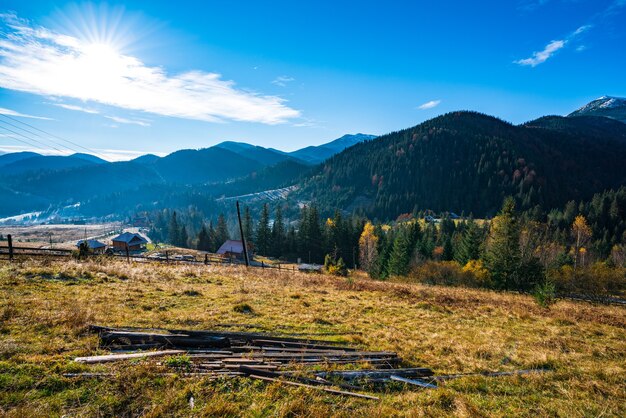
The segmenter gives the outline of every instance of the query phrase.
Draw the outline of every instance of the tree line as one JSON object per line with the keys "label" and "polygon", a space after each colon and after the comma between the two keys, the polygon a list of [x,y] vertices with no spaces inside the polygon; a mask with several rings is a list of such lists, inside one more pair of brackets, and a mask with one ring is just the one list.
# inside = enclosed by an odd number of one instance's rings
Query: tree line
{"label": "tree line", "polygon": [[[362,218],[354,216],[345,216],[339,211],[335,212],[334,216],[323,219],[316,205],[302,206],[297,220],[289,221],[283,217],[283,206],[277,205],[273,210],[266,204],[262,206],[257,220],[253,219],[250,207],[244,207],[242,217],[242,226],[246,242],[251,253],[293,261],[322,264],[329,253],[335,259],[343,258],[350,267],[355,267],[358,262],[358,241],[365,222]],[[221,213],[216,220],[210,219],[206,220],[201,212],[192,207],[184,210],[164,210],[151,214],[152,224],[149,234],[154,241],[168,243],[180,247],[196,249],[209,252],[216,252],[223,243],[230,239],[240,240],[239,230],[235,218],[229,219]]]}
{"label": "tree line", "polygon": [[409,276],[431,284],[460,284],[506,290],[531,291],[541,286],[549,285],[562,292],[606,293],[621,294],[626,288],[626,227],[624,217],[626,209],[626,187],[615,191],[609,191],[596,195],[590,202],[568,203],[563,211],[552,211],[546,222],[536,221],[531,211],[520,212],[516,208],[515,200],[510,197],[505,199],[499,212],[491,221],[469,219],[456,222],[446,216],[437,222],[425,223],[413,218],[391,225],[366,223],[359,240],[360,265],[373,277],[383,279],[394,276]]}
{"label": "tree line", "polygon": [[[547,282],[556,283],[557,288],[564,291],[587,290],[601,274],[605,283],[600,286],[606,291],[615,291],[623,287],[624,277],[619,277],[626,262],[626,187],[598,194],[589,201],[567,203],[562,210],[553,210],[544,219],[538,218],[533,210],[519,211],[513,198],[506,198],[498,214],[493,219],[453,219],[446,214],[435,221],[426,221],[425,213],[401,215],[395,222],[378,223],[357,215],[346,215],[337,210],[332,217],[324,217],[316,205],[302,205],[297,219],[286,219],[283,215],[284,203],[271,208],[268,203],[263,205],[255,220],[249,207],[244,207],[242,219],[243,230],[251,254],[278,258],[284,260],[359,268],[366,271],[374,278],[385,279],[396,276],[412,276],[424,281],[437,284],[461,284],[499,289],[528,291]],[[228,239],[240,239],[236,219],[221,214],[215,219],[209,219],[192,207],[181,211],[164,210],[155,214],[150,234],[153,240],[214,253]]]}

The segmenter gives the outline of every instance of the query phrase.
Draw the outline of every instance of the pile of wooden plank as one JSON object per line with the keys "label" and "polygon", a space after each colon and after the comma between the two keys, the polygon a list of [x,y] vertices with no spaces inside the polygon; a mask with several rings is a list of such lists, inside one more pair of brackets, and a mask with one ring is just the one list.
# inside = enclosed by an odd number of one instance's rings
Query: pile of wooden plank
{"label": "pile of wooden plank", "polygon": [[[201,376],[212,378],[243,376],[266,381],[313,388],[334,394],[371,399],[378,398],[353,391],[373,390],[392,383],[408,385],[424,388],[437,388],[437,382],[463,375],[435,376],[432,370],[427,368],[399,368],[401,361],[396,352],[382,351],[363,351],[351,346],[334,342],[290,337],[279,337],[261,333],[243,332],[205,331],[123,328],[91,326],[90,331],[98,333],[101,348],[110,350],[111,354],[75,358],[77,362],[88,364],[107,363],[142,358],[150,358],[176,369],[177,373],[188,376]],[[81,373],[70,377],[102,377],[108,375],[101,373]],[[365,368],[355,370],[356,366]],[[347,366],[352,370],[343,370]]]}
{"label": "pile of wooden plank", "polygon": [[[308,365],[325,364],[345,364],[366,363],[376,367],[392,367],[401,361],[396,352],[380,351],[361,351],[356,348],[334,342],[288,337],[278,337],[260,333],[215,331],[167,330],[142,330],[127,328],[114,328],[91,326],[91,330],[98,333],[101,347],[119,353],[103,356],[78,358],[77,361],[87,363],[100,363],[144,356],[162,356],[185,354],[190,358],[193,369],[213,371],[233,370],[242,365],[252,365],[266,369],[281,369],[294,364]],[[137,350],[159,350],[157,351],[144,351],[137,354]]]}

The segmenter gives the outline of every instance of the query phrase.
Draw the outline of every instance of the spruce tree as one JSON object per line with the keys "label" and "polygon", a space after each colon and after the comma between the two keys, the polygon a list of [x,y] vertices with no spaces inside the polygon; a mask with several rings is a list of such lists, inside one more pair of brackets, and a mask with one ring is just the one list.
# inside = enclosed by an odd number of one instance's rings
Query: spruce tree
{"label": "spruce tree", "polygon": [[306,255],[308,254],[309,248],[310,233],[309,232],[309,222],[308,207],[304,205],[301,209],[299,223],[296,240],[297,244],[297,250],[299,257],[307,262],[309,261]]}
{"label": "spruce tree", "polygon": [[485,264],[492,276],[493,281],[496,287],[500,289],[515,289],[516,285],[519,281],[520,253],[520,248],[519,244],[520,236],[520,229],[515,208],[515,201],[510,197],[505,199],[501,212],[492,220],[487,244],[487,248],[485,256]]}
{"label": "spruce tree", "polygon": [[216,246],[219,248],[225,242],[230,239],[229,233],[227,225],[226,220],[223,214],[219,214],[218,221],[216,231]]}
{"label": "spruce tree", "polygon": [[274,257],[279,257],[283,255],[284,248],[285,234],[285,226],[283,221],[282,212],[280,205],[276,209],[274,222],[273,222],[271,234],[272,238],[271,242],[272,246],[271,252]]}
{"label": "spruce tree", "polygon": [[210,251],[211,249],[211,245],[208,232],[206,227],[204,224],[198,234],[197,241],[197,249],[203,251]]}
{"label": "spruce tree", "polygon": [[221,244],[222,243],[218,244],[217,233],[213,225],[212,221],[210,221],[209,224],[207,232],[208,236],[208,251],[215,253]]}
{"label": "spruce tree", "polygon": [[411,250],[409,240],[406,231],[402,230],[396,236],[390,256],[388,270],[390,275],[404,276],[408,274],[411,255]]}
{"label": "spruce tree", "polygon": [[179,241],[178,246],[187,248],[186,247],[188,246],[188,237],[187,230],[185,226],[183,226],[180,232]]}
{"label": "spruce tree", "polygon": [[470,216],[457,249],[454,259],[462,265],[464,265],[471,260],[476,260],[480,258],[481,248],[480,249],[483,239],[483,235],[481,230],[477,223]]}
{"label": "spruce tree", "polygon": [[286,237],[284,254],[289,257],[293,257],[297,252],[297,237],[295,229],[292,225],[288,230]]}
{"label": "spruce tree", "polygon": [[167,234],[168,242],[173,245],[178,246],[180,242],[180,234],[181,230],[177,218],[177,212],[172,212],[168,226],[168,232]]}
{"label": "spruce tree", "polygon": [[244,235],[248,248],[254,248],[254,229],[253,222],[249,207],[247,205],[244,210],[244,214],[243,227]]}
{"label": "spruce tree", "polygon": [[261,255],[268,256],[271,246],[271,232],[269,224],[269,209],[268,204],[264,204],[259,222],[256,233],[256,244],[257,252]]}
{"label": "spruce tree", "polygon": [[308,245],[312,262],[321,263],[324,257],[322,245],[322,232],[320,222],[319,213],[316,206],[312,206],[308,212],[307,226],[308,232]]}
{"label": "spruce tree", "polygon": [[448,236],[444,239],[442,259],[444,261],[450,261],[453,259],[454,255],[454,251],[452,243],[452,239],[451,236]]}

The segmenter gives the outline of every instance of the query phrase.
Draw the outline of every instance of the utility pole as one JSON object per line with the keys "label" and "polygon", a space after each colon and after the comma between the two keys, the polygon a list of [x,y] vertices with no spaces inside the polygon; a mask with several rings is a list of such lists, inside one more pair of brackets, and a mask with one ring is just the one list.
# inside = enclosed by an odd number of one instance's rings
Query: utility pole
{"label": "utility pole", "polygon": [[238,220],[242,243],[244,255],[244,260],[247,268],[249,265],[249,261],[246,242],[241,219],[239,202],[237,199],[236,204],[236,205]]}

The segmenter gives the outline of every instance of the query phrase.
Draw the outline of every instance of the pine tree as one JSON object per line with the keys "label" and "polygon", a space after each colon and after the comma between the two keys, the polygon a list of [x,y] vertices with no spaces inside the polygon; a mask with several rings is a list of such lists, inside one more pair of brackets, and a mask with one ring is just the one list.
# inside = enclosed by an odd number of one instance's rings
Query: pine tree
{"label": "pine tree", "polygon": [[316,206],[312,206],[308,212],[307,226],[308,234],[308,245],[312,262],[321,263],[324,257],[322,245],[322,230],[321,230],[319,213]]}
{"label": "pine tree", "polygon": [[444,240],[442,259],[444,261],[450,261],[453,259],[454,253],[451,236],[447,236]]}
{"label": "pine tree", "polygon": [[181,229],[180,233],[178,246],[183,247],[188,247],[188,237],[187,230],[185,226],[184,225]]}
{"label": "pine tree", "polygon": [[219,214],[218,221],[216,231],[216,245],[218,248],[225,242],[230,239],[230,237],[227,225],[226,220],[223,214]]}
{"label": "pine tree", "polygon": [[208,251],[215,253],[221,244],[222,243],[218,244],[217,233],[213,225],[212,221],[210,221],[209,224],[207,232],[208,238]]}
{"label": "pine tree", "polygon": [[168,231],[167,235],[169,243],[176,246],[180,245],[180,234],[181,230],[177,218],[177,212],[172,212],[168,226]]}
{"label": "pine tree", "polygon": [[390,256],[388,270],[390,275],[404,276],[408,274],[409,270],[409,265],[411,257],[411,250],[409,240],[407,236],[406,231],[402,230],[396,236]]}
{"label": "pine tree", "polygon": [[271,234],[272,238],[272,247],[271,252],[274,257],[278,257],[283,256],[284,249],[285,243],[285,226],[283,221],[282,212],[280,205],[276,209],[274,222],[273,222]]}
{"label": "pine tree", "polygon": [[297,243],[297,251],[302,258],[308,250],[309,231],[308,218],[308,206],[302,206],[300,213],[300,217],[298,225],[297,235],[296,239]]}
{"label": "pine tree", "polygon": [[287,233],[285,244],[285,250],[284,252],[286,256],[293,258],[298,251],[297,246],[297,237],[295,227],[291,226]]}
{"label": "pine tree", "polygon": [[244,210],[244,216],[243,227],[244,235],[248,248],[254,248],[254,229],[253,222],[249,207],[247,205]]}
{"label": "pine tree", "polygon": [[260,220],[259,221],[256,233],[256,244],[257,252],[261,255],[268,256],[271,246],[271,232],[269,224],[269,209],[268,204],[264,204],[263,207]]}
{"label": "pine tree", "polygon": [[208,232],[206,227],[207,226],[203,225],[198,235],[197,240],[197,249],[203,251],[211,251],[211,245]]}
{"label": "pine tree", "polygon": [[520,229],[515,208],[515,201],[510,197],[505,200],[501,212],[491,221],[490,231],[487,243],[487,250],[485,256],[485,265],[490,272],[494,283],[497,288],[504,289],[515,289],[519,282],[520,252],[519,242],[520,238]]}
{"label": "pine tree", "polygon": [[471,260],[476,260],[480,258],[480,248],[483,240],[482,231],[476,222],[470,216],[457,249],[455,256],[456,261],[463,265],[467,264]]}

